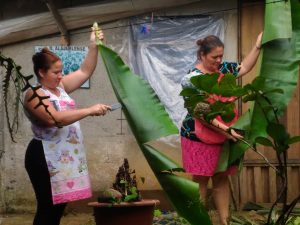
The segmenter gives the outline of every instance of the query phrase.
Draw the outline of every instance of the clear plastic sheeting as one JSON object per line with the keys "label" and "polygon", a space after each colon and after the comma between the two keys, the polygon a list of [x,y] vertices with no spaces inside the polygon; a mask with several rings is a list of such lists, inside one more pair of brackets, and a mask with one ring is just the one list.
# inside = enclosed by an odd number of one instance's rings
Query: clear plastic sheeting
{"label": "clear plastic sheeting", "polygon": [[[160,99],[175,124],[179,127],[186,114],[182,97],[178,95],[182,89],[180,83],[183,76],[194,66],[197,61],[196,53],[198,48],[196,44],[197,40],[211,34],[218,35],[222,41],[224,38],[224,21],[221,17],[203,16],[181,16],[172,18],[166,17],[159,17],[135,18],[131,19],[129,37],[124,44],[128,46],[128,63],[135,73],[141,75],[144,79],[148,81]],[[124,55],[125,51],[121,51],[120,54]]]}

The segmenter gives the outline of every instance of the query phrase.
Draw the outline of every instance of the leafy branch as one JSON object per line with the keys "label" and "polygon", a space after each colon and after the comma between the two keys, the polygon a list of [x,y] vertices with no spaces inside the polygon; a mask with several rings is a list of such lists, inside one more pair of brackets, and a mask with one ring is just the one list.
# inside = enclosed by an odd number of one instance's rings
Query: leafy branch
{"label": "leafy branch", "polygon": [[[251,149],[263,157],[267,164],[275,170],[280,179],[281,187],[278,195],[269,212],[267,224],[286,224],[293,209],[300,198],[300,195],[289,204],[287,202],[287,151],[292,143],[300,142],[300,136],[291,136],[287,131],[286,127],[279,122],[278,109],[272,103],[269,96],[273,94],[283,94],[283,90],[279,89],[266,89],[264,85],[266,81],[263,77],[258,77],[250,84],[241,87],[236,84],[235,77],[231,74],[222,75],[216,73],[212,74],[208,74],[192,77],[191,81],[195,88],[185,88],[181,93],[185,100],[185,106],[193,117],[201,121],[202,124],[224,135],[229,139],[235,140],[231,134],[231,128],[227,131],[221,130],[210,122],[219,115],[225,122],[231,121],[234,117],[234,106],[232,101],[223,101],[233,96],[237,98],[242,98],[243,102],[255,101],[261,110],[267,125],[265,129],[261,132],[267,136],[253,136],[250,129],[245,131],[245,138],[237,140],[245,144]],[[275,151],[278,163],[278,168],[271,164],[265,156],[257,150],[257,144],[270,147]],[[276,221],[272,221],[275,207],[281,200],[283,203],[283,208]]]}
{"label": "leafy branch", "polygon": [[[0,51],[0,67],[3,68],[5,72],[2,81],[2,90],[4,105],[5,113],[7,124],[8,130],[12,141],[15,142],[14,135],[18,132],[19,110],[19,103],[24,106],[23,98],[23,94],[26,90],[31,89],[33,93],[31,97],[28,101],[32,101],[33,99],[38,98],[38,104],[34,107],[35,109],[41,106],[45,108],[45,110],[52,118],[56,123],[57,126],[60,127],[60,125],[55,119],[49,111],[48,106],[42,101],[49,98],[48,96],[42,96],[38,94],[37,90],[41,88],[41,85],[35,86],[31,85],[30,81],[33,77],[33,75],[27,75],[29,76],[24,75],[21,71],[21,66],[17,65],[12,58],[6,57]],[[11,82],[13,84],[15,91],[15,98],[9,100],[9,91]],[[13,112],[10,112],[10,108],[9,106],[11,102],[14,106]]]}
{"label": "leafy branch", "polygon": [[127,158],[125,158],[123,164],[119,168],[118,172],[116,175],[115,181],[113,184],[113,188],[118,191],[122,194],[122,198],[121,200],[125,202],[138,201],[141,199],[140,193],[137,187],[137,183],[135,174],[135,170],[130,170],[129,165]]}

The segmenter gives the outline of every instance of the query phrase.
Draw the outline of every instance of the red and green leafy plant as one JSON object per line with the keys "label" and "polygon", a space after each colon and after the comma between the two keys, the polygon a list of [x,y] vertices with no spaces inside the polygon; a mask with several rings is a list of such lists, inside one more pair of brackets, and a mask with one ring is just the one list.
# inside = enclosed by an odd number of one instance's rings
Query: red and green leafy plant
{"label": "red and green leafy plant", "polygon": [[129,166],[128,160],[129,159],[125,158],[123,164],[120,166],[118,171],[116,175],[115,181],[113,184],[113,188],[121,193],[122,195],[121,201],[128,202],[136,201],[140,201],[141,199],[140,192],[138,189],[136,177],[135,172],[135,170],[131,170]]}

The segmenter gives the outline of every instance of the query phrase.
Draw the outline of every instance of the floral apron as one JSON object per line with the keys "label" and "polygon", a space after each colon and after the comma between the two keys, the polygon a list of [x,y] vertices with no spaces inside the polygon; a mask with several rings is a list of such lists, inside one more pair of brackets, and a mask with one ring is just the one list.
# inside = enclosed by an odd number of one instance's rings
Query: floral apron
{"label": "floral apron", "polygon": [[[49,128],[39,127],[33,124],[33,130],[36,138],[42,141],[45,156],[50,176],[53,204],[64,203],[77,200],[84,199],[91,197],[91,188],[86,159],[84,146],[83,145],[83,139],[79,122],[74,123],[61,128],[53,127]],[[60,96],[58,97],[47,90],[43,89],[50,98],[50,100],[57,111],[71,110],[75,109],[75,102],[62,88],[58,88],[60,91]]]}

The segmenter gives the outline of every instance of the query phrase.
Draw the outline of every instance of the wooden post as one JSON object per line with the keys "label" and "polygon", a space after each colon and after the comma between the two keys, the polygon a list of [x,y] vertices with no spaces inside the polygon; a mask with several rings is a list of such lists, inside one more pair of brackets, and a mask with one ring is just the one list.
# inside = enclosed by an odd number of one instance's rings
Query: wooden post
{"label": "wooden post", "polygon": [[59,30],[61,33],[61,44],[69,46],[70,44],[70,39],[68,31],[64,22],[62,18],[54,4],[52,0],[43,0],[47,6],[49,10],[53,16],[55,20]]}

